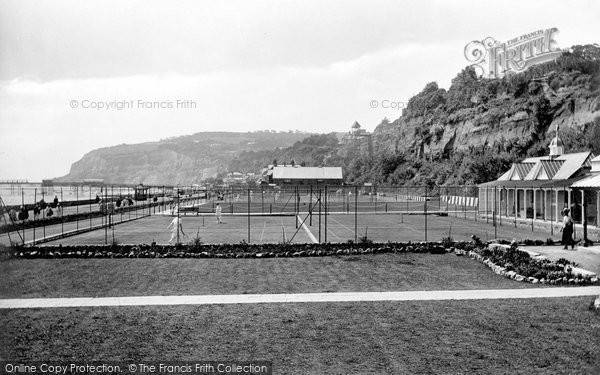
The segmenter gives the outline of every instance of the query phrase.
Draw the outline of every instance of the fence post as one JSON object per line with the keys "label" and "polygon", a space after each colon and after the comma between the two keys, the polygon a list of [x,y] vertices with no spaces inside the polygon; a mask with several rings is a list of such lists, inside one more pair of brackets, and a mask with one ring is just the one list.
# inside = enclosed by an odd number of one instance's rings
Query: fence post
{"label": "fence post", "polygon": [[60,206],[60,210],[57,209],[58,212],[59,210],[61,217],[61,235],[64,236],[64,207],[63,190],[61,186],[61,193]]}
{"label": "fence post", "polygon": [[248,187],[247,192],[247,196],[248,204],[247,202],[248,210],[247,220],[248,230],[248,243],[250,243],[250,190]]}
{"label": "fence post", "polygon": [[328,198],[328,187],[329,186],[325,185],[325,193],[324,216],[324,242],[327,243],[327,222],[328,210],[327,206]]}
{"label": "fence post", "polygon": [[91,230],[92,224],[92,206],[91,189],[91,183],[89,186],[89,210],[88,214],[89,218],[89,226]]}
{"label": "fence post", "polygon": [[427,213],[428,192],[428,188],[426,184],[425,188],[425,192],[424,209],[424,213],[425,233],[425,241],[427,244],[428,239],[427,236],[428,232]]}
{"label": "fence post", "polygon": [[[106,217],[105,219],[103,214],[103,223],[105,230],[105,244],[107,244],[107,235],[108,227],[106,221]],[[104,190],[105,198],[103,203],[105,208],[105,212],[108,212],[107,197],[107,188],[106,186]]]}
{"label": "fence post", "polygon": [[312,206],[313,192],[313,188],[311,183],[310,188],[310,192],[309,209],[309,225],[312,226]]}
{"label": "fence post", "polygon": [[[23,232],[22,241],[23,246],[25,243],[25,220],[22,220],[22,234]],[[22,206],[25,207],[24,200],[24,193],[23,189],[21,189],[22,201]]]}
{"label": "fence post", "polygon": [[[462,201],[463,201],[462,207],[465,221],[467,219],[466,206],[466,202],[467,198],[466,193],[466,189],[467,188],[463,187],[463,197]],[[486,211],[487,209],[487,200],[486,202]],[[487,194],[486,195],[486,200],[487,198]],[[487,188],[486,191],[487,192]]]}
{"label": "fence post", "polygon": [[79,213],[78,206],[79,208],[78,190],[78,184],[76,187],[76,219],[77,217],[76,224],[76,228],[77,232],[79,228],[78,222],[79,224]]}
{"label": "fence post", "polygon": [[358,188],[355,184],[354,191],[355,189],[355,205],[354,209],[355,213],[355,231],[354,229],[355,235],[355,243],[356,243],[358,239],[357,234],[357,212],[358,194]]}
{"label": "fence post", "polygon": [[497,189],[495,185],[494,187],[494,195],[493,206],[493,223],[495,235],[494,239],[495,238],[497,238],[497,234],[496,219],[496,209],[497,211],[496,203],[496,199]]}
{"label": "fence post", "polygon": [[[33,244],[35,247],[36,233],[36,222],[37,220],[34,212],[33,229]],[[37,188],[34,188],[34,211],[37,203]]]}
{"label": "fence post", "polygon": [[498,225],[501,226],[502,226],[502,193],[503,187],[501,187],[499,191],[498,198],[497,196],[498,201],[498,205],[497,205],[499,213],[498,216]]}
{"label": "fence post", "polygon": [[518,204],[517,206],[518,195],[518,191],[515,185],[514,194],[514,213],[515,221],[514,219],[514,223],[515,229],[517,226],[517,212]]}
{"label": "fence post", "polygon": [[493,238],[497,239],[497,231],[496,218],[495,220],[496,213],[495,208],[493,212],[494,224],[494,235],[495,237]]}
{"label": "fence post", "polygon": [[[535,205],[536,201],[535,196],[535,189],[532,188],[533,199],[532,210],[532,214],[531,227],[533,233],[534,231],[534,221],[536,208]],[[525,195],[524,199],[527,199],[526,194]],[[524,214],[527,215],[527,212]]]}
{"label": "fence post", "polygon": [[[479,212],[479,207],[478,203],[476,207],[475,205],[473,212],[474,210],[474,220],[477,221],[477,219]],[[479,192],[477,189],[477,200],[479,200]]]}
{"label": "fence post", "polygon": [[[320,244],[321,242],[321,200],[322,198],[321,189],[319,189],[319,201],[318,199],[319,205],[318,217],[319,229],[319,236],[318,240]],[[312,184],[311,186],[311,191],[312,189]],[[311,199],[312,201],[312,197],[311,195]]]}
{"label": "fence post", "polygon": [[176,245],[180,243],[180,233],[179,235],[181,223],[180,218],[180,210],[181,204],[180,206],[181,198],[179,192],[179,188],[178,184],[176,188],[177,190],[177,223],[176,227],[177,235],[177,240]]}

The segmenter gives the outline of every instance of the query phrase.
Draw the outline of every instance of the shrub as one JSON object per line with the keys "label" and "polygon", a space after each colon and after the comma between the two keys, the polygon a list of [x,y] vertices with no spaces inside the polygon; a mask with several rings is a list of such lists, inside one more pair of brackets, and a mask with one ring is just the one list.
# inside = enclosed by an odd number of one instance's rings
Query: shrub
{"label": "shrub", "polygon": [[454,242],[453,238],[450,236],[446,236],[441,239],[441,243],[445,248],[449,248],[449,247],[453,246]]}
{"label": "shrub", "polygon": [[565,266],[569,265],[573,267],[577,267],[580,266],[576,263],[568,260],[564,258],[559,258],[555,263],[559,265]]}
{"label": "shrub", "polygon": [[203,243],[200,236],[199,237],[199,232],[198,230],[195,237],[190,240],[187,245],[189,250],[193,252],[200,252],[202,248]]}
{"label": "shrub", "polygon": [[471,237],[473,241],[474,245],[478,246],[482,246],[483,244],[483,243],[479,237],[475,235],[472,235]]}
{"label": "shrub", "polygon": [[369,245],[373,243],[373,241],[372,240],[368,238],[368,226],[365,230],[365,235],[358,238],[358,244],[365,245]]}
{"label": "shrub", "polygon": [[358,242],[359,244],[364,245],[368,245],[373,243],[373,240],[369,239],[366,235],[364,236],[359,237]]}

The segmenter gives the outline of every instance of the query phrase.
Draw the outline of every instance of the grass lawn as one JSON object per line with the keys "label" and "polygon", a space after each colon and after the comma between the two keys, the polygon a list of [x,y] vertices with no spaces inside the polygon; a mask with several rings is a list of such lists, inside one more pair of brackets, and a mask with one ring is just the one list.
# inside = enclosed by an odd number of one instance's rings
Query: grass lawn
{"label": "grass lawn", "polygon": [[459,257],[453,254],[441,255],[401,253],[391,254],[305,258],[229,259],[15,259],[0,261],[0,272],[3,276],[0,285],[0,298],[140,296],[145,295],[159,295],[273,293],[389,291],[481,289],[542,287],[526,283],[521,283],[496,275],[484,265],[467,257]]}
{"label": "grass lawn", "polygon": [[139,361],[162,360],[271,360],[276,374],[456,374],[460,373],[495,374],[517,373],[572,374],[600,374],[600,315],[588,310],[592,297],[515,300],[342,303],[314,303],[198,306],[7,310],[0,310],[0,360],[125,360]]}

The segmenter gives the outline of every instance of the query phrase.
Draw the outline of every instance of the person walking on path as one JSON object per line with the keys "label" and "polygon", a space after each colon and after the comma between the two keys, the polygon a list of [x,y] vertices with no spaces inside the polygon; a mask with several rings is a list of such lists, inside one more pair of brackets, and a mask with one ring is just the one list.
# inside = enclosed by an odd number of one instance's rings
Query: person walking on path
{"label": "person walking on path", "polygon": [[[167,228],[167,229],[171,229],[171,238],[169,239],[169,243],[172,244],[174,240],[178,241],[175,243],[180,243],[181,238],[186,235],[183,230],[182,225],[181,219],[179,217],[175,217],[171,222]],[[180,231],[181,233],[181,237],[177,236]]]}
{"label": "person walking on path", "polygon": [[215,212],[217,223],[220,224],[222,223],[221,217],[222,213],[222,208],[219,203],[216,203]]}
{"label": "person walking on path", "polygon": [[571,246],[571,249],[574,249],[575,242],[573,239],[573,232],[574,224],[573,220],[570,215],[570,211],[567,207],[562,210],[563,219],[563,223],[561,229],[562,233],[562,237],[561,242],[563,246],[563,249],[567,250],[569,245]]}

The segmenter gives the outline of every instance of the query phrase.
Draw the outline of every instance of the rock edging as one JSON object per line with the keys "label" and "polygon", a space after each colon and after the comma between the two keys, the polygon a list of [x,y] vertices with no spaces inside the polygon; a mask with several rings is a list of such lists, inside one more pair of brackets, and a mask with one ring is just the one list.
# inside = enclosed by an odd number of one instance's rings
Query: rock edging
{"label": "rock edging", "polygon": [[[551,262],[544,257],[536,257],[536,260],[541,260],[552,265],[554,267],[562,266],[562,272],[558,271],[552,271],[552,277],[544,278],[538,278],[531,276],[524,276],[509,268],[514,268],[514,264],[508,267],[494,263],[491,259],[479,253],[475,250],[460,250],[458,249],[454,251],[457,256],[466,255],[488,266],[494,273],[514,280],[520,282],[528,282],[534,284],[548,284],[552,285],[571,284],[579,285],[596,284],[600,283],[598,277],[592,272],[567,264],[563,266],[555,262]],[[508,250],[506,245],[490,244],[487,247],[488,250],[497,250],[503,248]],[[524,250],[517,248],[514,250],[526,253]]]}

